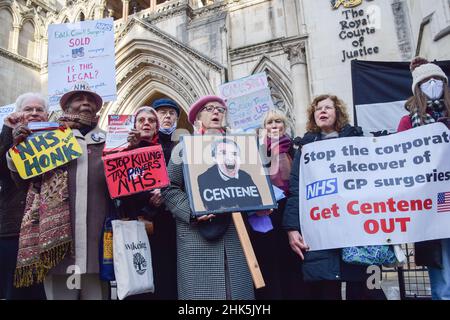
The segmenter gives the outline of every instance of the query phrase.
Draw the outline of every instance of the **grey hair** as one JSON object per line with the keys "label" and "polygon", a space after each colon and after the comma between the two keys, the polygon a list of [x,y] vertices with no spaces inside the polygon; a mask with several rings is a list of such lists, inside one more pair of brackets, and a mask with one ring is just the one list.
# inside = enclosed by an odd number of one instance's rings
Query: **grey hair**
{"label": "grey hair", "polygon": [[48,102],[46,98],[41,93],[33,92],[28,92],[21,95],[16,99],[15,106],[15,111],[17,112],[22,111],[24,102],[28,99],[33,98],[34,98],[41,101],[42,102],[42,106],[44,107],[46,112],[48,112]]}

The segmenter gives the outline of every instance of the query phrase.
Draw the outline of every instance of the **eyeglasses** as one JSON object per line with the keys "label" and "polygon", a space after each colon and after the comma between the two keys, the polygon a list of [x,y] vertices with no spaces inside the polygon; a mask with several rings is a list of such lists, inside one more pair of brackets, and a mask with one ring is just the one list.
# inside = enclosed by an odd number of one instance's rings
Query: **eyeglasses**
{"label": "eyeglasses", "polygon": [[323,110],[328,111],[330,111],[336,108],[333,106],[327,106],[329,105],[321,107],[317,107],[313,110],[316,112],[321,112]]}
{"label": "eyeglasses", "polygon": [[205,106],[201,111],[206,110],[206,111],[211,113],[215,111],[213,110],[217,110],[220,113],[225,113],[226,109],[227,108],[222,107],[218,106],[220,107],[209,106]]}

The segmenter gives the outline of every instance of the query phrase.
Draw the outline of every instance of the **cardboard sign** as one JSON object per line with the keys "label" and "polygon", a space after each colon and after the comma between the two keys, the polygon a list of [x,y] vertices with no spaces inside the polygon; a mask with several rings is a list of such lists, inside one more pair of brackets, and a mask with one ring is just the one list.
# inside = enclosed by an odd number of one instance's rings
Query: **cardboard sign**
{"label": "cardboard sign", "polygon": [[110,195],[113,199],[119,197],[168,186],[169,182],[162,146],[158,145],[108,155],[102,158],[104,163],[105,174]]}
{"label": "cardboard sign", "polygon": [[311,250],[319,250],[357,246],[411,243],[450,237],[450,137],[450,130],[441,123],[434,123],[392,135],[380,137],[356,137],[324,140],[305,145],[302,149],[302,157],[300,163],[299,196],[300,218],[303,237]]}
{"label": "cardboard sign", "polygon": [[15,104],[8,104],[10,105],[0,106],[0,131],[2,126],[3,128],[4,120],[9,114],[10,114],[14,112],[15,108]]}
{"label": "cardboard sign", "polygon": [[223,84],[219,88],[220,95],[226,102],[228,109],[227,115],[230,128],[235,129],[240,129],[244,131],[249,131],[258,128],[262,125],[262,120],[266,113],[274,108],[268,83],[266,74],[264,72],[243,78]]}
{"label": "cardboard sign", "polygon": [[59,109],[59,100],[64,93],[71,91],[75,83],[82,81],[87,82],[92,90],[99,94],[105,102],[116,100],[115,54],[114,43],[114,25],[112,17],[107,19],[81,21],[76,23],[54,24],[49,25],[48,30],[48,90],[50,111],[54,111]]}
{"label": "cardboard sign", "polygon": [[67,128],[63,130],[40,131],[32,134],[23,142],[8,151],[22,179],[28,179],[37,176],[54,169],[80,157],[82,154],[82,150],[75,137],[71,129]]}

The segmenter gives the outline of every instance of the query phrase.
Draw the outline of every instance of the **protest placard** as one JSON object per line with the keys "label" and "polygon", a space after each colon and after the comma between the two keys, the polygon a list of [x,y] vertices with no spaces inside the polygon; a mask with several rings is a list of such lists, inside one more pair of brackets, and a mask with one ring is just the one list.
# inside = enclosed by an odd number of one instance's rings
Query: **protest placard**
{"label": "protest placard", "polygon": [[182,136],[183,152],[183,169],[192,212],[196,215],[201,215],[207,213],[220,213],[240,211],[256,211],[276,208],[276,202],[270,180],[262,166],[255,135],[233,135],[221,136],[203,135],[201,136]]}
{"label": "protest placard", "polygon": [[125,151],[108,155],[103,157],[105,174],[109,191],[111,198],[115,198],[145,191],[168,186],[169,180],[163,153],[161,145],[140,148],[129,151]]}
{"label": "protest placard", "polygon": [[78,158],[82,155],[82,150],[70,128],[35,132],[26,138],[26,140],[9,150],[9,154],[18,172],[22,179],[28,179],[42,174]]}
{"label": "protest placard", "polygon": [[274,108],[268,83],[266,74],[264,72],[226,83],[219,87],[219,94],[225,101],[228,108],[227,116],[230,128],[235,129],[241,129],[247,131],[260,127],[265,114],[270,110]]}
{"label": "protest placard", "polygon": [[108,115],[108,126],[104,152],[105,155],[111,152],[119,152],[123,149],[127,147],[127,140],[128,134],[134,125],[134,117],[131,115]]}
{"label": "protest placard", "polygon": [[82,81],[87,82],[92,90],[99,94],[102,98],[104,102],[116,100],[114,33],[114,27],[112,18],[97,20],[87,20],[69,24],[50,24],[48,30],[48,44],[49,48],[48,65],[48,90],[50,111],[58,110],[58,103],[63,94],[71,90],[75,83]]}
{"label": "protest placard", "polygon": [[14,112],[15,108],[15,104],[8,104],[10,105],[1,106],[0,109],[0,128],[3,127],[4,121],[5,118],[10,114]]}
{"label": "protest placard", "polygon": [[381,137],[356,137],[325,140],[305,145],[302,150],[300,165],[299,190],[299,198],[301,230],[306,242],[312,250],[319,250],[355,246],[409,243],[450,237],[450,139],[450,131],[443,123],[435,123],[392,135]]}

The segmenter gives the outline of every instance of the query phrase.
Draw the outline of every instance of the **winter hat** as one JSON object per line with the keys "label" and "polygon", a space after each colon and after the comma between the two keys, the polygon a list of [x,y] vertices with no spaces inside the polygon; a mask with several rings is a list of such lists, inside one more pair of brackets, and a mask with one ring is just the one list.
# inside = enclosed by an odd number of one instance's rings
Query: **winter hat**
{"label": "winter hat", "polygon": [[162,98],[162,99],[155,100],[152,104],[152,107],[156,110],[162,107],[168,107],[172,108],[176,111],[178,118],[180,115],[180,109],[176,102],[171,99],[166,98]]}
{"label": "winter hat", "polygon": [[97,112],[101,109],[103,102],[103,101],[100,95],[99,95],[91,89],[88,83],[84,81],[79,81],[74,85],[72,90],[64,94],[61,98],[59,103],[63,111],[67,111],[66,110],[68,106],[67,104],[70,99],[74,95],[82,93],[89,94],[94,98],[96,107],[96,112]]}
{"label": "winter hat", "polygon": [[203,97],[198,100],[191,106],[189,111],[188,118],[189,122],[193,125],[195,123],[196,117],[198,113],[207,103],[212,102],[218,102],[225,108],[227,108],[225,101],[221,98],[217,96],[212,95],[208,95]]}
{"label": "winter hat", "polygon": [[436,76],[445,79],[446,83],[448,83],[448,79],[446,75],[440,67],[433,63],[427,63],[419,66],[415,68],[412,72],[413,82],[412,86],[412,90],[413,94],[416,87],[420,82],[429,77]]}

